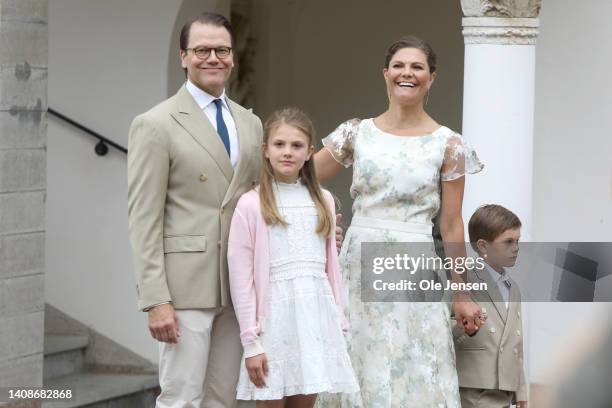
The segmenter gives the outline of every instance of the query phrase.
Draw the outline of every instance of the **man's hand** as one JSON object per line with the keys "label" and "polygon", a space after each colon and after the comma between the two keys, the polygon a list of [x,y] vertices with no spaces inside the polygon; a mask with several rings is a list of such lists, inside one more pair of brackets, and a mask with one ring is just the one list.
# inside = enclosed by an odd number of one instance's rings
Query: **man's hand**
{"label": "man's hand", "polygon": [[336,213],[336,241],[337,251],[340,252],[343,240],[343,230],[340,224],[342,218],[342,214],[338,213],[337,215]]}
{"label": "man's hand", "polygon": [[453,305],[454,315],[458,325],[464,332],[470,336],[474,335],[485,322],[486,320],[486,313],[483,313],[479,305],[473,302],[470,298],[468,294],[458,293],[454,295],[454,300]]}
{"label": "man's hand", "polygon": [[528,408],[528,402],[526,401],[518,401],[517,404],[517,408]]}
{"label": "man's hand", "polygon": [[249,375],[251,382],[258,388],[262,388],[266,386],[265,379],[268,374],[268,364],[266,355],[267,354],[264,353],[245,359],[245,365]]}
{"label": "man's hand", "polygon": [[152,337],[160,342],[173,343],[177,343],[179,337],[178,320],[174,308],[170,303],[156,306],[148,311],[148,326]]}

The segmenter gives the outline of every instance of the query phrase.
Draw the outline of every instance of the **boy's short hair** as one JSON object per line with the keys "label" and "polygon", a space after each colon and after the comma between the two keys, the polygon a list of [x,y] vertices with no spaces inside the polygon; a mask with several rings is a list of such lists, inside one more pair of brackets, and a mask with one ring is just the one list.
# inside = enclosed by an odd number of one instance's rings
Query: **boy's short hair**
{"label": "boy's short hair", "polygon": [[478,208],[471,217],[468,224],[468,231],[471,245],[473,249],[477,251],[476,242],[481,239],[489,242],[493,241],[500,235],[507,230],[520,228],[522,224],[518,216],[511,211],[500,205],[494,204],[486,204]]}

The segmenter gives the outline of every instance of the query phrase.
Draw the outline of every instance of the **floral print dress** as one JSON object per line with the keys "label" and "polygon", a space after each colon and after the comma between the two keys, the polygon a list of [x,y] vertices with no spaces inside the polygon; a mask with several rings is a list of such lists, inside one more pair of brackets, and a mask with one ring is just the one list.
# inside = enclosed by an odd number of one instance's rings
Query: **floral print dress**
{"label": "floral print dress", "polygon": [[[361,242],[433,242],[432,235],[384,228],[386,221],[425,225],[431,228],[433,219],[440,207],[440,181],[450,181],[481,170],[483,166],[476,154],[458,134],[443,126],[431,134],[420,136],[399,136],[383,132],[377,128],[372,119],[355,119],[342,124],[322,142],[338,162],[346,167],[353,165],[351,192],[353,200],[353,222],[347,231],[340,256],[344,285],[348,289],[347,314],[351,326],[348,340],[349,352],[362,392],[336,400],[321,398],[318,407],[417,408],[459,408],[460,404],[449,308],[445,302],[361,302]],[[385,221],[371,227],[354,221],[359,218]]]}

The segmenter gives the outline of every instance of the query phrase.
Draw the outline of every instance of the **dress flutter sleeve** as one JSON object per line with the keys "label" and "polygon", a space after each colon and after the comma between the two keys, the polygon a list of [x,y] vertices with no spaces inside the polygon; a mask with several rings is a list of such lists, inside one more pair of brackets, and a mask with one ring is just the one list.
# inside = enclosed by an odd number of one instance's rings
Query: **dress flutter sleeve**
{"label": "dress flutter sleeve", "polygon": [[480,160],[474,149],[465,141],[461,135],[454,133],[448,137],[441,172],[441,181],[452,181],[468,174],[472,174],[480,172],[485,166]]}
{"label": "dress flutter sleeve", "polygon": [[328,149],[336,161],[345,167],[352,165],[354,159],[353,154],[353,141],[358,131],[361,120],[359,119],[351,119],[341,124],[330,134],[322,140],[323,146]]}

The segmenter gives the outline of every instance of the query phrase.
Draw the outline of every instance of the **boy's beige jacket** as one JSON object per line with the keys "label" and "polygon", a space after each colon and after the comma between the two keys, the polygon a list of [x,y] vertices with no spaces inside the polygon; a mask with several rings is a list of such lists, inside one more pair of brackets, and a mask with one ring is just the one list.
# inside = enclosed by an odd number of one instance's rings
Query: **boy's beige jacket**
{"label": "boy's beige jacket", "polygon": [[487,270],[473,270],[467,272],[467,282],[487,283],[487,291],[471,291],[475,301],[486,310],[488,317],[486,322],[476,334],[471,338],[455,325],[453,329],[459,385],[465,387],[483,389],[497,389],[516,392],[517,401],[527,401],[527,388],[525,382],[523,356],[523,333],[521,311],[521,296],[517,283],[511,280],[509,304],[507,309],[499,290]]}

